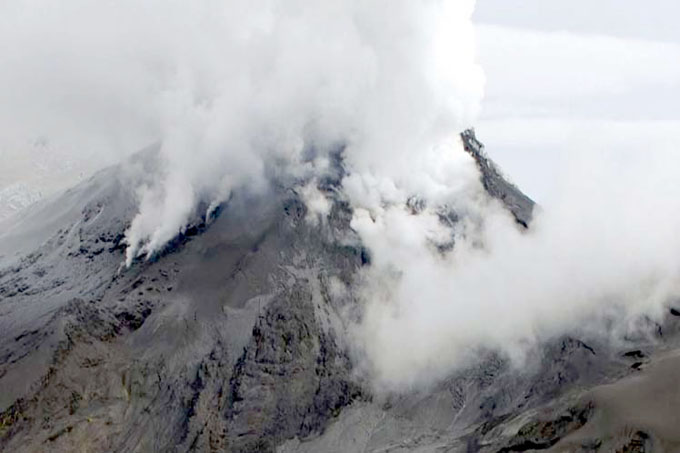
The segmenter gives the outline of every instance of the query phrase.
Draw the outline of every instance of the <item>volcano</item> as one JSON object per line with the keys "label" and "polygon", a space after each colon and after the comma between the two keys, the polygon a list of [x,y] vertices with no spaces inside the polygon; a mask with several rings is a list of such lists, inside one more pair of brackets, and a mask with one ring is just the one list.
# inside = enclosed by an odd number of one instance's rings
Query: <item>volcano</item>
{"label": "volcano", "polygon": [[[138,153],[130,162],[101,171],[71,190],[37,204],[4,221],[0,241],[0,449],[9,452],[64,451],[112,452],[267,451],[291,452],[522,451],[669,451],[680,447],[680,408],[677,309],[661,325],[647,319],[650,333],[618,346],[597,338],[562,335],[541,346],[536,366],[519,369],[492,349],[433,385],[404,392],[378,392],[357,372],[345,322],[359,310],[360,302],[352,292],[361,271],[372,266],[371,252],[351,227],[352,209],[339,190],[345,170],[339,156],[330,175],[317,181],[317,189],[332,202],[324,221],[310,222],[299,182],[273,182],[264,194],[236,190],[227,202],[208,214],[205,205],[162,251],[125,267],[125,233],[137,210],[131,169],[154,165],[156,146]],[[505,179],[470,129],[460,135],[466,151],[474,158],[484,190],[511,214],[520,229],[532,229],[533,201]],[[441,221],[456,223],[462,214],[452,213]],[[339,283],[350,292],[337,291]]]}

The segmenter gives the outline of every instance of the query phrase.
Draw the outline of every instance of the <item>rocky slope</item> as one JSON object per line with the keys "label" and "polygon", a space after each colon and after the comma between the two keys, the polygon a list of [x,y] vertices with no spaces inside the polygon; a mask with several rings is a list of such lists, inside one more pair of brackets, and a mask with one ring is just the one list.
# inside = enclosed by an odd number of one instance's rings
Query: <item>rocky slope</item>
{"label": "rocky slope", "polygon": [[[297,189],[282,185],[265,194],[236,193],[212,219],[198,217],[159,257],[123,268],[123,233],[134,213],[134,198],[126,171],[112,167],[55,199],[43,201],[30,211],[3,224],[0,246],[0,445],[2,451],[86,451],[90,452],[203,451],[522,451],[554,449],[568,451],[671,451],[678,447],[673,408],[680,408],[674,378],[680,370],[673,354],[677,329],[672,313],[665,324],[650,326],[654,334],[617,347],[590,338],[560,337],[537,352],[537,362],[520,371],[490,351],[485,358],[431,388],[406,395],[377,396],[354,374],[343,336],[343,315],[355,302],[350,294],[337,291],[338,285],[351,287],[357,271],[371,261],[349,224],[352,214],[347,204],[334,195],[339,180],[328,177],[318,187],[336,201],[326,222],[308,222],[306,208]],[[462,135],[466,148],[477,161],[484,187],[513,213],[518,223],[528,228],[534,203],[503,178],[470,131]],[[659,415],[658,424],[634,413],[639,412]],[[139,162],[153,158],[154,150],[147,150]],[[667,406],[657,401],[660,394],[669,396]]]}

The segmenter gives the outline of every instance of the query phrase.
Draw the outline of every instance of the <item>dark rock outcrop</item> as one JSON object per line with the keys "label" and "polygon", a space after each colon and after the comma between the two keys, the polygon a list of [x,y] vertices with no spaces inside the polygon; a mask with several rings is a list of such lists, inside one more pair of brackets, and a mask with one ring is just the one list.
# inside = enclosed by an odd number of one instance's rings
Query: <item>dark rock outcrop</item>
{"label": "dark rock outcrop", "polygon": [[531,221],[534,206],[534,202],[506,179],[494,163],[489,159],[484,150],[484,145],[477,139],[473,129],[469,129],[460,134],[463,142],[464,148],[474,159],[480,171],[482,184],[486,190],[491,196],[500,200],[508,209],[513,215],[516,221],[523,226],[527,228]]}

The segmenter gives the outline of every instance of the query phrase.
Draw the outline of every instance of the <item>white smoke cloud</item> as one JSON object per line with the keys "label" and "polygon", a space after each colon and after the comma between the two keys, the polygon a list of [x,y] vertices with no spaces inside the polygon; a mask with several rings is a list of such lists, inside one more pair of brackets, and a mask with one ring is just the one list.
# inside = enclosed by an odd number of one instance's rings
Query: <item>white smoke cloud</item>
{"label": "white smoke cloud", "polygon": [[199,41],[181,70],[178,85],[169,92],[162,149],[168,163],[163,183],[142,191],[141,211],[128,232],[128,265],[135,256],[154,253],[182,227],[199,199],[208,199],[212,204],[225,200],[233,187],[262,185],[267,165],[289,166],[292,173],[305,171],[301,165],[306,151],[312,146],[321,157],[343,142],[345,163],[354,171],[362,175],[378,169],[383,177],[406,179],[411,170],[410,157],[433,147],[441,137],[454,135],[478,108],[483,80],[468,45],[473,30],[469,22],[473,3],[457,1],[393,2],[288,2],[272,1],[254,8],[246,2],[231,2],[223,15],[200,16],[186,34],[204,36],[215,42]]}
{"label": "white smoke cloud", "polygon": [[138,256],[153,254],[180,231],[200,201],[213,205],[227,199],[232,188],[246,185],[253,189],[264,184],[267,166],[294,174],[307,171],[302,162],[311,147],[321,156],[343,143],[347,164],[360,174],[381,166],[382,175],[403,179],[409,171],[410,158],[471,123],[481,98],[483,78],[470,46],[473,30],[470,19],[474,5],[472,0],[375,1],[345,1],[269,0],[255,4],[245,0],[187,2],[163,1],[94,3],[81,0],[58,2],[11,0],[3,3],[0,30],[4,68],[0,81],[0,122],[3,126],[2,148],[17,150],[44,136],[55,153],[106,163],[155,141],[161,141],[162,166],[154,184],[139,188],[140,211],[128,231],[128,264]]}
{"label": "white smoke cloud", "polygon": [[538,210],[530,231],[522,231],[499,204],[488,200],[468,206],[468,215],[456,229],[457,242],[452,251],[444,255],[432,245],[445,240],[447,232],[432,209],[414,216],[404,205],[394,204],[374,220],[359,209],[352,223],[374,255],[374,265],[366,272],[363,296],[366,306],[364,317],[353,333],[361,338],[365,369],[383,389],[399,390],[441,378],[482,349],[497,350],[520,362],[535,345],[560,333],[590,331],[618,341],[631,331],[642,314],[658,320],[680,292],[680,237],[676,234],[680,225],[680,185],[676,184],[676,151],[638,150],[635,157],[585,143],[572,153],[570,168],[565,168],[565,189],[553,205]]}

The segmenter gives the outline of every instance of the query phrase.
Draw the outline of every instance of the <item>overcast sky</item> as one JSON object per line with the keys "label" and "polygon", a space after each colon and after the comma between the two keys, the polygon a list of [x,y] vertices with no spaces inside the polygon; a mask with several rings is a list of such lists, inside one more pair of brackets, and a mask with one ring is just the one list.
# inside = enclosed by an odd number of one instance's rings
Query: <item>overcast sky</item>
{"label": "overcast sky", "polygon": [[547,31],[567,31],[575,33],[603,34],[612,36],[676,42],[680,40],[680,29],[677,25],[677,20],[680,13],[680,3],[672,0],[548,0],[478,0],[474,18],[481,23],[501,24],[513,27]]}
{"label": "overcast sky", "polygon": [[631,165],[653,152],[674,153],[680,139],[680,30],[676,23],[680,13],[680,3],[672,0],[635,1],[631,0],[513,0],[478,0],[474,18],[478,26],[479,58],[487,76],[486,97],[477,129],[489,152],[521,187],[539,201],[548,203],[574,181],[565,175],[564,168],[577,153],[606,153]]}

